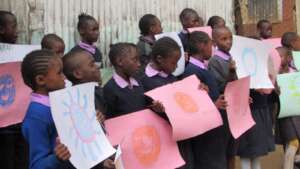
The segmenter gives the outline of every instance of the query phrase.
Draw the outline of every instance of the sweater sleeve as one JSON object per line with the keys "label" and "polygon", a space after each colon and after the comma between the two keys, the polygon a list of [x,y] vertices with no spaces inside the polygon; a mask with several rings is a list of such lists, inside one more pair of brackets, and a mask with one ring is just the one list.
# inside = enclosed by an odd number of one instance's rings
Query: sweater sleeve
{"label": "sweater sleeve", "polygon": [[223,67],[218,61],[218,60],[212,58],[209,62],[208,67],[209,71],[213,74],[217,82],[217,86],[218,85],[221,92],[222,92],[222,94],[225,89],[225,87],[227,83],[227,78],[222,74],[224,74],[224,70],[222,69]]}
{"label": "sweater sleeve", "polygon": [[59,161],[54,153],[54,151],[51,147],[50,139],[49,137],[47,125],[46,123],[38,119],[30,118],[31,119],[27,119],[27,121],[25,125],[23,125],[23,132],[24,136],[29,144],[30,150],[30,168],[33,169],[59,169],[63,163]]}

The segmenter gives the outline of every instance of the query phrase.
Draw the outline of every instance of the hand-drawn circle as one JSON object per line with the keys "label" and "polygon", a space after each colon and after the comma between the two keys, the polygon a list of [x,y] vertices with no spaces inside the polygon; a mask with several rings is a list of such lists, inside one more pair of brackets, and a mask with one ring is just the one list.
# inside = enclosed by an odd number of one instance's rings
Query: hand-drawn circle
{"label": "hand-drawn circle", "polygon": [[197,105],[195,101],[192,97],[185,93],[181,92],[177,92],[174,94],[174,98],[178,106],[181,107],[182,110],[187,113],[194,113],[199,111],[197,110],[199,110]]}
{"label": "hand-drawn circle", "polygon": [[[257,71],[257,66],[258,68],[257,62],[258,64],[257,59],[257,55],[254,49],[250,48],[245,48],[242,53],[242,62],[244,66],[245,70],[249,75],[249,76],[253,76],[256,75]],[[248,63],[249,60],[253,62],[252,63]],[[246,59],[250,57],[251,57],[251,59]],[[253,66],[255,67],[252,67]]]}
{"label": "hand-drawn circle", "polygon": [[158,131],[152,126],[147,125],[138,128],[133,131],[132,137],[131,139],[134,153],[140,163],[145,166],[148,166],[156,162],[159,156],[161,148],[160,137]]}
{"label": "hand-drawn circle", "polygon": [[16,90],[14,78],[9,74],[5,74],[0,76],[0,107],[4,107],[9,106],[14,102],[16,95]]}

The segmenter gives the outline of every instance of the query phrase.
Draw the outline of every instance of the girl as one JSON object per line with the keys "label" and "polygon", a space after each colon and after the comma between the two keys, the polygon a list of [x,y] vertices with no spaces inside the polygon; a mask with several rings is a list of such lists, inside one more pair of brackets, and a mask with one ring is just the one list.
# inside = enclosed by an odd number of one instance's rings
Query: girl
{"label": "girl", "polygon": [[180,20],[180,21],[182,25],[183,30],[179,33],[179,36],[183,45],[185,51],[187,50],[188,40],[188,28],[199,27],[200,27],[204,25],[204,21],[203,20],[194,9],[190,8],[186,8],[184,9],[183,9],[179,16]]}
{"label": "girl", "polygon": [[77,28],[81,38],[81,40],[78,45],[73,48],[73,49],[80,48],[84,49],[92,54],[97,64],[102,65],[102,54],[98,48],[93,44],[98,41],[99,35],[99,25],[95,18],[89,15],[83,13],[78,16],[78,21]]}
{"label": "girl", "polygon": [[[210,59],[212,52],[212,41],[206,33],[202,32],[193,32],[190,37],[189,42],[189,51],[191,55],[190,59],[182,76],[182,77],[186,77],[195,74],[201,82],[207,84],[209,91],[209,95],[214,102],[217,108],[221,109],[225,109],[227,104],[225,100],[224,101],[224,96],[219,94],[219,90],[215,79],[213,75],[207,68],[204,63],[204,61]],[[202,135],[195,137],[192,141],[192,145],[194,152],[194,168],[201,169],[209,169],[207,168],[222,169],[227,168],[226,150],[227,144],[225,139],[227,134],[223,126],[212,130]],[[222,112],[222,116],[226,115],[225,112]]]}
{"label": "girl", "polygon": [[213,29],[221,27],[225,27],[226,25],[225,21],[222,17],[218,16],[215,15],[215,16],[210,17],[208,21],[207,26],[209,26]]}
{"label": "girl", "polygon": [[66,168],[74,168],[68,161],[70,154],[67,147],[57,141],[57,133],[51,113],[48,94],[52,91],[64,88],[64,80],[65,78],[62,72],[63,68],[62,59],[49,50],[38,50],[30,53],[23,59],[21,70],[23,79],[26,85],[30,87],[33,91],[30,104],[23,122],[22,131],[25,138],[29,145],[30,153],[30,169],[53,168],[61,169]]}
{"label": "girl", "polygon": [[[21,123],[15,124],[0,128],[0,150],[1,148],[0,157],[0,163],[2,168],[9,169],[26,169],[28,165],[28,147],[22,135],[21,130]],[[17,21],[16,16],[12,13],[8,11],[4,11],[0,10],[0,42],[3,43],[15,44],[17,40],[18,36],[17,31]],[[12,114],[20,112],[18,112],[8,112]]]}
{"label": "girl", "polygon": [[160,20],[154,15],[150,14],[146,14],[140,19],[139,24],[140,33],[141,35],[137,44],[137,47],[140,58],[141,64],[141,72],[143,72],[145,67],[148,63],[150,60],[150,55],[155,39],[154,35],[162,33],[162,29]]}
{"label": "girl", "polygon": [[[285,153],[284,160],[284,165],[283,169],[293,169],[294,167],[294,163],[297,152],[299,150],[300,128],[297,126],[300,126],[300,117],[298,116],[293,116],[295,117],[290,117],[279,119],[278,120],[277,132],[277,136],[279,136],[280,144],[281,142],[284,146]],[[291,59],[292,55],[292,54],[291,50],[285,47],[279,47],[275,50],[277,50],[281,57],[281,66],[279,72],[279,74],[289,73],[291,72],[295,72],[296,70],[289,66],[289,63]],[[278,87],[278,94],[280,94],[279,90],[280,90]]]}
{"label": "girl", "polygon": [[161,103],[154,101],[150,98],[144,95],[144,88],[138,80],[133,77],[134,74],[136,74],[140,67],[139,57],[138,57],[136,45],[129,43],[116,43],[118,44],[112,45],[109,54],[109,59],[115,70],[112,78],[106,84],[103,89],[105,99],[107,103],[107,112],[106,117],[109,118],[119,116],[144,109],[148,107],[152,109],[157,112],[163,112],[163,107]]}

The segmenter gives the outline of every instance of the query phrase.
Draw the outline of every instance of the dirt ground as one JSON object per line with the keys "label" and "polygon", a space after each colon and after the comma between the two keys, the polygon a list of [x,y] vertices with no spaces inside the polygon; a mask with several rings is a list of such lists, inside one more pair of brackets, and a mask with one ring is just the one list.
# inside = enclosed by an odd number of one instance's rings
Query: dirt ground
{"label": "dirt ground", "polygon": [[[277,146],[276,149],[276,151],[271,153],[268,155],[263,157],[262,160],[262,169],[282,169],[283,159],[283,150],[282,146]],[[237,163],[237,169],[240,169],[240,162],[238,158]]]}

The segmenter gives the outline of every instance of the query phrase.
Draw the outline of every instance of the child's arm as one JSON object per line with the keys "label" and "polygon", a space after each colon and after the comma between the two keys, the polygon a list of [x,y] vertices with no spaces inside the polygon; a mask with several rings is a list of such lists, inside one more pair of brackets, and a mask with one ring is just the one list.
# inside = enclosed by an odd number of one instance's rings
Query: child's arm
{"label": "child's arm", "polygon": [[24,135],[26,139],[29,144],[30,154],[30,168],[33,169],[39,169],[43,168],[52,169],[56,169],[61,167],[65,165],[72,165],[68,163],[60,161],[56,155],[55,155],[54,151],[51,146],[52,142],[51,144],[49,129],[47,123],[42,121],[39,119],[35,119],[31,118],[33,119],[27,119],[26,125],[23,128]]}

